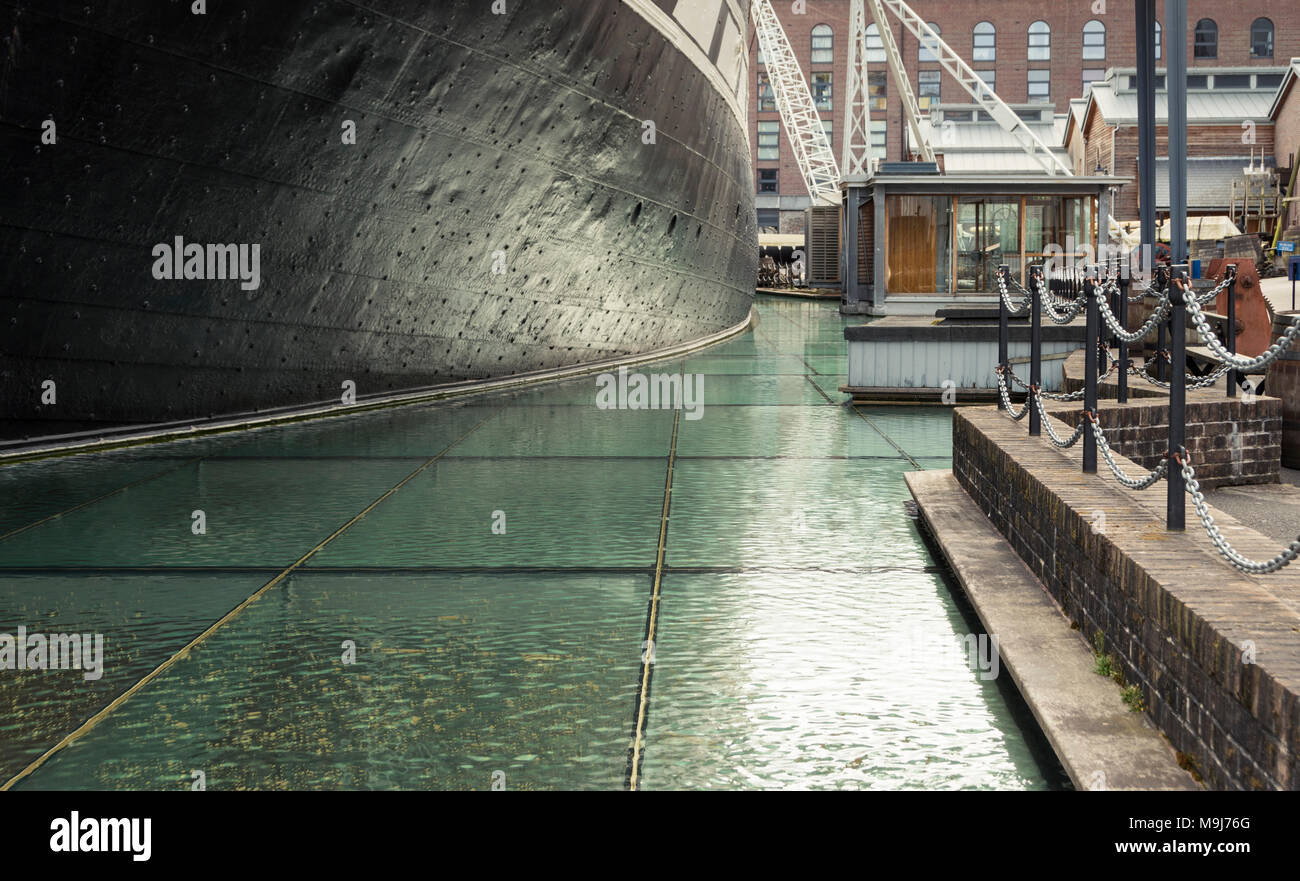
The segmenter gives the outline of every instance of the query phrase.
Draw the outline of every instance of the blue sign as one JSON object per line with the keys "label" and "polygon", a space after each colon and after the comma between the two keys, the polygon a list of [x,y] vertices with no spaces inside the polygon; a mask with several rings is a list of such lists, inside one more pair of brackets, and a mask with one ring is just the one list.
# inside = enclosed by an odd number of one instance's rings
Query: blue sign
{"label": "blue sign", "polygon": [[1295,242],[1281,241],[1277,245],[1277,250],[1279,253],[1284,252],[1295,252]]}
{"label": "blue sign", "polygon": [[1296,281],[1300,281],[1300,256],[1294,256],[1289,259],[1289,267],[1288,278],[1294,282]]}

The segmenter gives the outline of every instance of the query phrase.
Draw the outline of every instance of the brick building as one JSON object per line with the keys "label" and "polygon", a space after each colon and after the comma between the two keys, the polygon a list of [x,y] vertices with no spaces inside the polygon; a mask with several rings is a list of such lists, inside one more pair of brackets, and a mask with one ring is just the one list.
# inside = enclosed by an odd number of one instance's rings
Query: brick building
{"label": "brick building", "polygon": [[[1133,4],[1123,0],[1049,4],[1036,0],[911,0],[910,5],[939,31],[944,40],[1011,105],[1048,103],[1060,114],[1085,93],[1089,83],[1105,79],[1108,69],[1136,67]],[[1191,68],[1283,68],[1300,52],[1300,17],[1296,16],[1296,0],[1248,0],[1227,10],[1216,0],[1188,0],[1188,63]],[[774,7],[813,91],[838,158],[841,148],[844,87],[847,83],[848,0],[773,0]],[[751,131],[760,226],[779,226],[782,232],[802,232],[802,211],[809,200],[779,117],[765,87],[766,71],[758,55],[757,40],[751,37]],[[873,145],[878,156],[892,160],[905,159],[905,122],[877,39],[869,33],[869,74],[872,90]],[[917,40],[891,15],[889,25],[924,114],[935,103],[968,103],[968,95],[920,46]],[[1157,18],[1164,22],[1164,3],[1157,0]]]}
{"label": "brick building", "polygon": [[[1300,87],[1300,58],[1292,61],[1291,65],[1269,111],[1269,117],[1274,123],[1274,148],[1280,165],[1293,167],[1300,156]],[[1285,228],[1291,230],[1300,224],[1300,202],[1288,202],[1285,208]]]}
{"label": "brick building", "polygon": [[[1282,69],[1214,68],[1200,67],[1196,75],[1189,74],[1187,101],[1187,209],[1189,215],[1230,215],[1233,211],[1233,186],[1242,182],[1242,170],[1254,161],[1273,169],[1289,158],[1275,156],[1275,125],[1268,114],[1283,78]],[[1110,174],[1131,181],[1117,190],[1113,215],[1122,221],[1139,217],[1138,152],[1138,98],[1135,69],[1117,68],[1104,80],[1093,85],[1076,128],[1071,124],[1065,137],[1071,144],[1081,134],[1083,152],[1074,172]],[[1161,98],[1156,101],[1156,216],[1167,217],[1169,211],[1167,102]],[[1157,91],[1162,97],[1163,77],[1157,75]]]}

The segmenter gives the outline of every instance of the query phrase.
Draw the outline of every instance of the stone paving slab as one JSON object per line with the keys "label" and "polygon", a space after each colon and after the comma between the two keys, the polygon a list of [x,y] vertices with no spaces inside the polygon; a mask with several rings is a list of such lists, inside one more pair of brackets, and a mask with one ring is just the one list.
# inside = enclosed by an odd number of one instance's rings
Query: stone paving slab
{"label": "stone paving slab", "polygon": [[1221,487],[1206,494],[1207,501],[1220,510],[1226,512],[1238,520],[1249,524],[1252,528],[1277,542],[1279,549],[1300,537],[1300,487],[1287,482],[1278,484]]}
{"label": "stone paving slab", "polygon": [[957,482],[951,471],[909,472],[905,478],[921,512],[988,632],[997,638],[1000,658],[1078,790],[1196,790],[1201,789],[1177,763],[1173,750],[1140,715],[1127,709],[1114,682],[1093,672],[1093,657],[1038,581]]}

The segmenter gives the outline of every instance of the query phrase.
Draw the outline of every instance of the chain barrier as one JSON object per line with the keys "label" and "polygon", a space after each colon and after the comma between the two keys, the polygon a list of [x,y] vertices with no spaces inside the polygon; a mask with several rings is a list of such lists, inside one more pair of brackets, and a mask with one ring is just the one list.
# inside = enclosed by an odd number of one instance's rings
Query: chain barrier
{"label": "chain barrier", "polygon": [[[1275,573],[1300,557],[1300,537],[1268,561],[1251,560],[1234,549],[1215,524],[1185,447],[1166,457],[1154,468],[1142,475],[1130,475],[1119,465],[1094,410],[1086,411],[1070,436],[1064,440],[1056,431],[1044,406],[1044,399],[1073,402],[1084,398],[1086,389],[1067,394],[1051,394],[1021,380],[1009,367],[995,367],[1000,398],[1008,415],[1018,422],[1035,407],[1052,445],[1064,450],[1074,446],[1090,429],[1101,456],[1118,482],[1132,490],[1145,490],[1170,477],[1170,460],[1175,461],[1203,526],[1219,554],[1234,568],[1249,574],[1261,575]],[[1253,358],[1237,356],[1227,350],[1210,328],[1201,306],[1214,301],[1234,280],[1228,275],[1217,286],[1199,295],[1188,292],[1184,299],[1194,329],[1221,364],[1212,374],[1199,378],[1186,374],[1186,389],[1199,389],[1215,384],[1230,370],[1251,372],[1268,365],[1291,347],[1300,333],[1300,317],[1261,355]],[[1135,332],[1127,332],[1111,310],[1109,298],[1118,293],[1118,279],[1108,276],[1099,280],[1096,296],[1103,322],[1116,337],[1129,344],[1143,339],[1171,316],[1173,307],[1168,287],[1157,291],[1153,283],[1126,301],[1133,303],[1153,295],[1160,298],[1151,317]],[[1088,302],[1085,295],[1071,301],[1061,301],[1050,291],[1044,278],[1037,278],[1037,292],[1048,318],[1059,325],[1073,321]],[[999,278],[1000,292],[1009,312],[1022,315],[1032,302],[1033,295],[1012,278],[1011,282],[1026,295],[1014,304],[1008,293],[1006,281]],[[1170,384],[1149,374],[1150,359],[1140,369],[1128,363],[1125,372],[1168,390]],[[1009,380],[1029,392],[1018,413],[1011,405]],[[1119,364],[1104,345],[1100,347],[1109,365],[1106,373],[1097,377],[1098,383],[1111,375]]]}
{"label": "chain barrier", "polygon": [[1039,412],[1041,419],[1041,424],[1046,430],[1052,443],[1058,448],[1065,449],[1072,447],[1082,437],[1086,420],[1081,420],[1068,440],[1062,440],[1052,427],[1050,419],[1043,406],[1041,399],[1036,396],[1031,396]]}
{"label": "chain barrier", "polygon": [[1110,446],[1094,414],[1088,420],[1091,424],[1098,448],[1108,466],[1118,481],[1125,486],[1134,490],[1143,490],[1155,484],[1165,477],[1168,467],[1168,459],[1163,460],[1158,466],[1143,477],[1139,478],[1130,477],[1118,464],[1113,457]]}
{"label": "chain barrier", "polygon": [[1044,300],[1043,314],[1056,324],[1061,325],[1071,324],[1086,305],[1086,298],[1081,298],[1077,300],[1061,304],[1060,307],[1065,311],[1057,312],[1058,305]]}
{"label": "chain barrier", "polygon": [[1044,308],[1044,312],[1050,320],[1057,324],[1063,325],[1072,322],[1086,305],[1086,295],[1082,293],[1073,300],[1062,300],[1050,291],[1047,281],[1043,277],[1039,277],[1037,281],[1038,294]]}
{"label": "chain barrier", "polygon": [[[1213,385],[1232,368],[1227,365],[1223,365],[1212,374],[1204,377],[1195,377],[1189,374],[1185,374],[1186,390],[1195,390]],[[1141,378],[1152,384],[1166,389],[1170,388],[1171,383],[1163,381],[1151,375],[1149,371],[1149,362],[1145,362],[1142,368],[1130,367],[1127,373]]]}
{"label": "chain barrier", "polygon": [[1005,305],[1010,317],[1020,317],[1029,314],[1031,296],[1026,290],[1025,295],[1020,301],[1019,305],[1015,305],[1008,294],[1006,279],[1002,273],[998,271],[997,276],[1000,295]]}
{"label": "chain barrier", "polygon": [[1105,296],[1098,296],[1099,311],[1105,322],[1113,334],[1125,342],[1131,344],[1144,338],[1161,322],[1167,319],[1172,307],[1168,298],[1162,299],[1146,323],[1135,332],[1126,332],[1112,312]]}
{"label": "chain barrier", "polygon": [[1224,280],[1219,283],[1216,287],[1202,294],[1196,296],[1197,303],[1204,305],[1209,303],[1217,299],[1218,294],[1225,290],[1234,279],[1231,277],[1225,276]]}
{"label": "chain barrier", "polygon": [[1265,561],[1254,561],[1242,555],[1233,548],[1222,535],[1209,511],[1186,449],[1182,447],[1177,458],[1180,465],[1187,491],[1191,496],[1202,525],[1218,551],[1232,566],[1246,573],[1259,575],[1277,572],[1300,556],[1300,536],[1272,559]]}
{"label": "chain barrier", "polygon": [[[1050,393],[1039,390],[1037,394],[1044,399],[1067,402],[1081,401],[1085,395],[1086,389],[1082,388],[1074,392],[1068,393]],[[1098,376],[1099,383],[1110,377],[1119,363],[1118,359],[1109,358],[1108,349],[1104,346],[1099,348],[1107,355],[1110,365],[1106,372]],[[1026,390],[1031,390],[1032,386],[1024,381],[1008,368],[1007,373],[1015,384]],[[1136,368],[1130,368],[1130,373]]]}
{"label": "chain barrier", "polygon": [[1187,300],[1187,311],[1199,336],[1214,355],[1230,369],[1245,372],[1253,372],[1271,363],[1291,347],[1296,337],[1300,335],[1300,318],[1295,319],[1290,327],[1262,354],[1254,358],[1238,356],[1228,351],[1209,327],[1207,319],[1193,297]]}
{"label": "chain barrier", "polygon": [[1009,390],[1002,369],[1000,366],[994,369],[997,376],[999,391],[1005,412],[1015,421],[1019,421],[1028,415],[1030,403],[1028,398],[1017,414],[1010,401]]}
{"label": "chain barrier", "polygon": [[1152,283],[1135,295],[1126,297],[1128,302],[1138,302],[1146,299],[1149,295],[1161,298],[1167,297],[1167,288],[1157,290]]}

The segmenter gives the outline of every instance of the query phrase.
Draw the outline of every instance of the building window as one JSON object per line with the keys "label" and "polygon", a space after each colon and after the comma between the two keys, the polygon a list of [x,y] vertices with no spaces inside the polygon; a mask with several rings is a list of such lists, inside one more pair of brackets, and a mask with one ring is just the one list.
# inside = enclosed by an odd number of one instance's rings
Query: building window
{"label": "building window", "polygon": [[1085,24],[1083,30],[1083,37],[1082,58],[1092,60],[1104,60],[1106,56],[1106,30],[1103,23],[1094,19]]}
{"label": "building window", "polygon": [[1194,58],[1217,58],[1218,52],[1218,35],[1217,24],[1210,18],[1198,20],[1194,32]]}
{"label": "building window", "polygon": [[[938,56],[932,52],[922,43],[918,50],[918,61],[923,63],[926,62],[938,62]],[[927,22],[928,27],[933,30],[935,34],[941,36],[941,29],[938,24],[931,22]]]}
{"label": "building window", "polygon": [[952,198],[948,196],[910,195],[888,195],[885,200],[886,210],[887,294],[950,294],[952,257]]}
{"label": "building window", "polygon": [[766,73],[758,73],[758,112],[771,112],[777,110],[769,75]]}
{"label": "building window", "polygon": [[1257,58],[1274,58],[1274,26],[1271,20],[1267,18],[1258,18],[1253,23],[1251,29],[1251,56]]}
{"label": "building window", "polygon": [[887,59],[882,40],[877,26],[874,22],[866,27],[866,61],[872,63],[885,63]]}
{"label": "building window", "polygon": [[1031,61],[1049,61],[1051,57],[1051,33],[1050,26],[1044,21],[1039,20],[1032,23],[1028,30],[1028,46],[1027,59]]}
{"label": "building window", "polygon": [[828,72],[814,73],[812,77],[812,93],[817,110],[833,110],[832,74]]}
{"label": "building window", "polygon": [[758,171],[758,188],[757,192],[760,194],[775,194],[779,193],[779,170],[774,168],[770,169],[765,168]]}
{"label": "building window", "polygon": [[973,60],[977,62],[990,62],[996,60],[996,30],[993,24],[987,21],[982,21],[975,25],[973,32]]}
{"label": "building window", "polygon": [[758,121],[758,160],[779,160],[780,156],[779,139],[780,122],[776,121]]}
{"label": "building window", "polygon": [[990,92],[996,93],[996,70],[985,70],[983,71],[975,71],[976,75],[984,82]]}
{"label": "building window", "polygon": [[1214,90],[1225,89],[1250,89],[1252,85],[1251,81],[1252,77],[1248,74],[1219,74],[1214,77],[1213,86]]}
{"label": "building window", "polygon": [[1082,94],[1086,95],[1092,83],[1105,79],[1105,68],[1093,68],[1091,69],[1084,69],[1082,73],[1082,82],[1083,90]]}
{"label": "building window", "polygon": [[885,111],[887,102],[887,71],[867,71],[867,85],[868,107],[869,111]]}
{"label": "building window", "polygon": [[1155,22],[1154,49],[1154,58],[1159,61],[1162,56],[1162,27],[1159,22]]}
{"label": "building window", "polygon": [[941,71],[934,70],[918,71],[918,103],[921,110],[928,110],[932,104],[940,104],[941,96]]}
{"label": "building window", "polygon": [[1021,198],[1017,196],[959,196],[957,205],[956,230],[957,260],[956,293],[988,293],[997,291],[997,272],[1002,263],[1010,265],[1015,275],[1019,275],[1021,259],[1020,216]]}
{"label": "building window", "polygon": [[1050,88],[1051,72],[1047,69],[1036,70],[1030,69],[1028,73],[1027,95],[1029,103],[1051,103]]}
{"label": "building window", "polygon": [[883,160],[887,158],[887,133],[886,122],[882,120],[878,121],[872,119],[871,124],[871,135],[872,157]]}
{"label": "building window", "polygon": [[823,24],[819,24],[812,29],[811,46],[811,60],[813,64],[828,64],[834,62],[833,39],[833,32],[830,26]]}
{"label": "building window", "polygon": [[778,231],[780,222],[780,211],[777,209],[757,209],[757,225],[760,231],[769,230]]}

